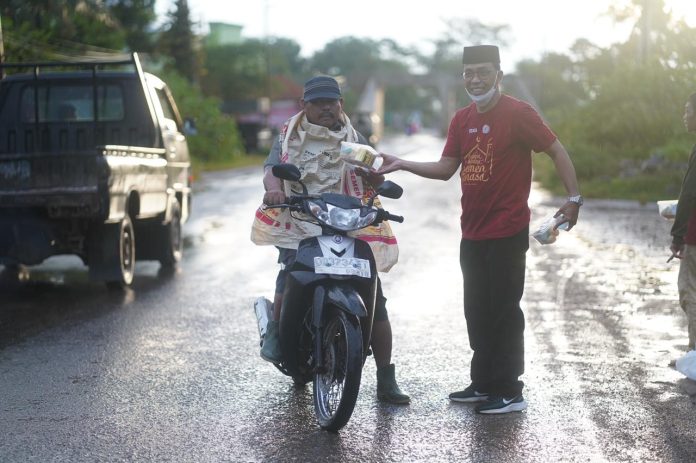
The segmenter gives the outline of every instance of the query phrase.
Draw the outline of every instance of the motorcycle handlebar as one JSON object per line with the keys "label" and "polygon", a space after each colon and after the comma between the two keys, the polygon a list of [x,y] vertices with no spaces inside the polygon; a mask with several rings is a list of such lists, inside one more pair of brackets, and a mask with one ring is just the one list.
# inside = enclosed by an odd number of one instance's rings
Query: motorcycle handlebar
{"label": "motorcycle handlebar", "polygon": [[[288,208],[292,210],[301,212],[303,210],[302,205],[303,200],[316,198],[316,196],[307,195],[298,196],[292,196],[288,197],[286,203],[271,205],[267,205],[266,208]],[[385,210],[380,209],[379,213],[379,217],[383,220],[387,220],[396,222],[403,223],[404,217],[402,216],[394,215]]]}
{"label": "motorcycle handlebar", "polygon": [[390,213],[385,211],[385,219],[388,220],[400,223],[403,223],[404,219],[404,217],[391,214]]}
{"label": "motorcycle handlebar", "polygon": [[316,197],[310,195],[302,196],[299,195],[295,196],[294,195],[286,198],[286,202],[285,203],[270,205],[266,205],[266,208],[288,208],[292,210],[298,211],[302,211],[302,201],[306,199],[311,199]]}

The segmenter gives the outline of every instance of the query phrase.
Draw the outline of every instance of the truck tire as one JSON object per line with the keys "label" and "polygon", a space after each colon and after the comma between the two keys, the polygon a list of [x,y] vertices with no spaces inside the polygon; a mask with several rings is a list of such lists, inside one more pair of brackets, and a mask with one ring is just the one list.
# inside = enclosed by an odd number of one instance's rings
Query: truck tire
{"label": "truck tire", "polygon": [[124,288],[130,285],[133,281],[135,265],[135,237],[133,224],[128,214],[126,214],[120,223],[107,225],[107,229],[104,238],[103,246],[108,249],[110,247],[116,247],[116,253],[111,255],[116,258],[107,263],[110,268],[112,277],[106,280],[106,283],[109,288],[116,289]]}
{"label": "truck tire", "polygon": [[130,285],[133,280],[135,265],[135,236],[133,224],[129,216],[125,215],[123,219],[117,223],[109,224],[104,224],[96,228],[90,237],[88,261],[91,278],[105,282],[110,289],[122,289]]}
{"label": "truck tire", "polygon": [[181,219],[181,210],[178,200],[172,204],[171,219],[169,222],[160,226],[160,239],[156,241],[160,247],[159,258],[162,267],[167,268],[172,268],[180,261],[182,256],[183,246]]}

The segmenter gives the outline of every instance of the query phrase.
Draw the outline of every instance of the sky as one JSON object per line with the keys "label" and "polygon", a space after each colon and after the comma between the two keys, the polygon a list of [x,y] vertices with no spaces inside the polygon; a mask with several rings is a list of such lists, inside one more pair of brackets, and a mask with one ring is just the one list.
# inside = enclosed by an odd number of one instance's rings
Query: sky
{"label": "sky", "polygon": [[[320,0],[188,0],[192,19],[205,33],[208,22],[226,22],[243,26],[242,35],[247,38],[261,38],[267,35],[293,39],[300,44],[302,56],[308,57],[334,39],[345,36],[376,39],[390,38],[403,46],[414,46],[425,52],[432,51],[432,40],[442,37],[446,31],[445,20],[453,18],[475,18],[485,24],[496,25],[506,24],[510,26],[508,47],[501,50],[501,65],[504,71],[513,69],[515,63],[525,58],[537,59],[546,52],[567,52],[576,39],[583,37],[602,47],[626,39],[630,31],[628,25],[616,25],[606,14],[611,4],[626,4],[628,0],[488,0],[478,2],[458,0],[426,0],[422,2],[412,2],[392,0],[350,0],[345,2]],[[689,25],[696,27],[696,0],[664,0],[675,16],[684,18]],[[157,0],[157,11],[162,17],[173,6],[174,0]]]}

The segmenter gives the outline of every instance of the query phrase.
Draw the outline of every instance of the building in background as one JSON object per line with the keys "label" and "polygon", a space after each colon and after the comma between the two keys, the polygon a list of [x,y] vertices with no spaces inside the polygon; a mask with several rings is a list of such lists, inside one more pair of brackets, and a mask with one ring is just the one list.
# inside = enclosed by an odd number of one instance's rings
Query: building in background
{"label": "building in background", "polygon": [[217,22],[211,22],[209,25],[210,32],[206,37],[206,45],[209,46],[233,45],[242,43],[243,39],[241,33],[243,26],[239,25]]}

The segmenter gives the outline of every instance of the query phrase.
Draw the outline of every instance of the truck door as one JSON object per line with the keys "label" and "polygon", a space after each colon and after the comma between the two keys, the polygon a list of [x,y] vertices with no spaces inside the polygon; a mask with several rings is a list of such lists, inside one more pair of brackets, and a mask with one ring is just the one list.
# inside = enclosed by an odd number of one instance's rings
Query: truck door
{"label": "truck door", "polygon": [[169,90],[164,83],[157,82],[153,87],[156,98],[155,104],[161,123],[163,142],[167,159],[167,188],[171,193],[176,195],[179,201],[183,220],[188,217],[190,197],[190,187],[189,183],[190,165],[189,151],[186,139],[183,133],[183,123],[179,114],[173,98]]}

